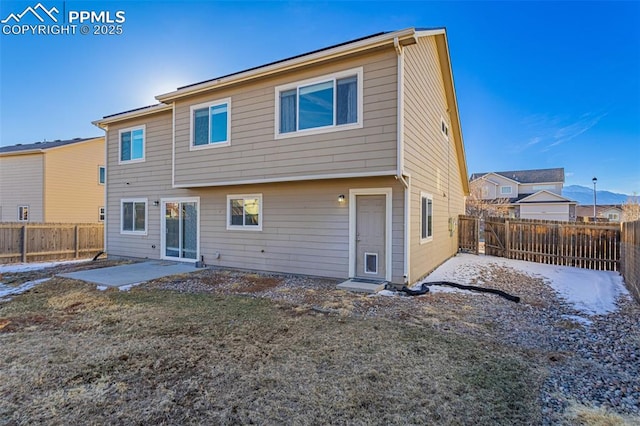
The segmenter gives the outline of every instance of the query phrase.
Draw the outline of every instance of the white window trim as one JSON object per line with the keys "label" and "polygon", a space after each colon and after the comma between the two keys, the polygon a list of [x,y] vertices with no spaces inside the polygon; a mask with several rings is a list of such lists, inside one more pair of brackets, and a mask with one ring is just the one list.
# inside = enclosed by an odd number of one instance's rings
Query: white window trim
{"label": "white window trim", "polygon": [[[205,149],[225,147],[231,145],[231,97],[226,98],[193,105],[190,108],[190,151],[193,151]],[[225,141],[217,142],[209,142],[205,145],[194,145],[194,111],[198,109],[208,108],[210,113],[210,108],[213,106],[222,105],[227,104],[227,137]],[[210,138],[210,128],[208,137]],[[210,114],[209,116],[209,124],[210,122]]]}
{"label": "white window trim", "polygon": [[[120,200],[120,234],[125,235],[148,235],[148,224],[149,220],[148,209],[148,198],[124,198]],[[123,230],[123,204],[127,202],[139,203],[144,202],[145,204],[145,231],[127,231]],[[134,222],[135,224],[135,217]]]}
{"label": "white window trim", "polygon": [[[105,185],[106,181],[106,167],[103,165],[99,165],[98,168],[98,184],[101,185]],[[104,169],[104,173],[105,181],[103,182],[100,181],[100,175],[101,169]]]}
{"label": "white window trim", "polygon": [[[29,221],[30,211],[30,206],[28,205],[19,205],[17,208],[18,218],[18,222],[27,222]],[[26,219],[22,219],[21,210],[26,208],[27,210],[27,217]]]}
{"label": "white window trim", "polygon": [[[226,216],[226,229],[229,230],[254,231],[262,231],[263,225],[263,198],[262,193],[257,193],[255,194],[231,194],[227,195],[226,208],[227,213]],[[235,199],[251,199],[256,197],[259,201],[259,221],[258,226],[236,225],[231,225],[231,213],[230,200]]]}
{"label": "white window trim", "polygon": [[[98,221],[100,222],[104,222],[106,218],[106,209],[104,206],[100,206],[102,207],[99,207],[99,217]],[[104,216],[104,218],[102,219],[99,218],[102,216]]]}
{"label": "white window trim", "polygon": [[[433,241],[433,234],[435,229],[434,222],[434,210],[433,195],[425,192],[421,192],[420,195],[419,205],[420,207],[420,217],[419,215],[420,225],[419,227],[420,231],[420,245]],[[422,206],[422,198],[426,198],[431,201],[431,208],[432,206],[431,215],[431,228],[432,234],[424,238],[422,237],[423,233],[423,224],[422,217],[423,213]]]}
{"label": "white window trim", "polygon": [[[512,186],[506,185],[504,186],[500,186],[500,195],[511,195],[513,194],[513,190]],[[504,192],[503,189],[505,189],[508,188],[508,192]]]}
{"label": "white window trim", "polygon": [[[333,132],[355,129],[363,127],[363,67],[360,67],[351,69],[282,85],[275,87],[275,110],[274,131],[275,139],[280,139]],[[335,80],[353,75],[357,75],[357,119],[356,123],[352,123],[340,125],[333,124],[333,125],[315,128],[299,130],[285,133],[280,133],[280,92],[327,81],[333,81],[335,86]],[[334,93],[334,115],[336,98]]]}
{"label": "white window trim", "polygon": [[[146,124],[138,126],[120,129],[118,135],[118,164],[127,164],[144,162],[146,157]],[[126,160],[122,160],[121,153],[122,146],[122,142],[121,138],[123,133],[127,132],[131,132],[142,129],[143,133],[142,146],[142,158],[136,159]],[[133,145],[133,136],[131,142]]]}

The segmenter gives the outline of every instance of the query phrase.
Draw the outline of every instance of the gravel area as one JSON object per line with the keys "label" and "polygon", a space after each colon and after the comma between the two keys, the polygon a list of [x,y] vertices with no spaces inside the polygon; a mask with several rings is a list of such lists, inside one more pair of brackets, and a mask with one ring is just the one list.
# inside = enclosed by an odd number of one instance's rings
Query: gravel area
{"label": "gravel area", "polygon": [[409,297],[397,292],[384,292],[394,296],[367,295],[336,290],[336,280],[293,275],[248,273],[230,270],[209,269],[187,275],[156,280],[142,287],[188,292],[204,292],[218,294],[240,294],[252,297],[263,297],[295,307],[300,313],[311,310],[327,314],[364,317],[383,317],[416,325],[428,325],[444,331],[465,333],[511,346],[528,354],[549,372],[540,394],[545,425],[568,424],[582,424],[571,413],[594,409],[602,416],[614,417],[616,424],[640,424],[640,306],[628,296],[621,296],[617,301],[619,310],[605,315],[590,316],[578,311],[558,296],[543,278],[504,265],[490,263],[482,266],[474,265],[462,273],[470,278],[466,284],[495,288],[520,297],[521,303],[514,303],[493,294],[433,291],[420,297]]}

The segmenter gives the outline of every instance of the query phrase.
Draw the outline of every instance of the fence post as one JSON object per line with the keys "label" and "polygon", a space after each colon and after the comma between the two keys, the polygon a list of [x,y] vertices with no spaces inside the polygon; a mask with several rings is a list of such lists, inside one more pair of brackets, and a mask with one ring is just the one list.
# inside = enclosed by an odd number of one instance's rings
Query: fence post
{"label": "fence post", "polygon": [[79,258],[79,229],[78,225],[75,225],[74,233],[75,231],[74,239],[75,257],[76,259]]}
{"label": "fence post", "polygon": [[479,251],[480,245],[480,218],[476,216],[474,223],[475,229],[474,227],[475,239],[475,254],[479,256],[480,249]]}
{"label": "fence post", "polygon": [[510,232],[509,221],[507,218],[505,221],[505,257],[507,258],[511,258],[510,255]]}
{"label": "fence post", "polygon": [[22,246],[21,261],[24,263],[28,262],[27,261],[27,226],[25,223],[22,227],[21,238],[22,236]]}

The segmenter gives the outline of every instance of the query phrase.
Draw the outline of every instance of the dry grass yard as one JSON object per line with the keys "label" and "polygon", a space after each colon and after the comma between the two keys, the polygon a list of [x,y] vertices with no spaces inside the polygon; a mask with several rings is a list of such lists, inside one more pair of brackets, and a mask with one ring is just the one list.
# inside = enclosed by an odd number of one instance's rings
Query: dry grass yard
{"label": "dry grass yard", "polygon": [[[588,316],[560,297],[543,277],[532,273],[526,262],[460,256],[454,269],[463,282],[495,288],[522,297],[517,304],[492,294],[432,292],[420,297],[375,297],[335,290],[335,280],[297,276],[208,269],[155,280],[126,292],[96,290],[93,284],[55,277],[10,300],[0,298],[0,425],[52,424],[61,425],[114,424],[309,424],[552,425],[623,426],[640,424],[640,330],[637,326],[640,307],[627,296],[618,301],[616,309],[604,315]],[[1,274],[5,289],[64,272],[117,264],[116,260],[62,265],[50,269]]]}
{"label": "dry grass yard", "polygon": [[[293,302],[239,293],[272,291],[283,281],[278,278],[226,272],[208,273],[188,279],[212,290],[207,292],[180,292],[161,289],[171,280],[162,280],[127,292],[95,290],[93,285],[57,277],[0,305],[0,424],[13,425],[40,423],[59,424],[449,424],[508,425],[541,423],[539,390],[546,373],[544,355],[496,343],[492,338],[484,339],[433,325],[454,320],[451,310],[431,308],[426,322],[415,321],[415,316],[357,315],[348,307],[368,305],[365,311],[390,309],[391,298],[370,298],[333,291],[333,283],[320,283],[320,290],[302,286],[299,292],[286,287],[279,290],[282,295],[301,293],[300,301]],[[328,297],[323,305],[307,303],[312,295]]]}

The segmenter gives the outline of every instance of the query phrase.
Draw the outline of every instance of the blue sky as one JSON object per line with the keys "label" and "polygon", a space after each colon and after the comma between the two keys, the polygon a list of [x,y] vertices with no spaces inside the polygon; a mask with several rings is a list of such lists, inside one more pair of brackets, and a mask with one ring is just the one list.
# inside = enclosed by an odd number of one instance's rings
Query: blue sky
{"label": "blue sky", "polygon": [[[122,35],[0,35],[0,145],[90,136],[103,134],[90,122],[105,115],[155,103],[154,96],[178,87],[378,32],[414,27],[446,27],[459,105],[469,173],[564,166],[567,184],[591,185],[591,177],[598,176],[598,188],[627,193],[640,192],[640,2],[323,2],[61,1],[40,0],[45,8],[69,11],[125,11]],[[39,3],[1,0],[0,19]],[[22,23],[39,23],[27,16]]]}

